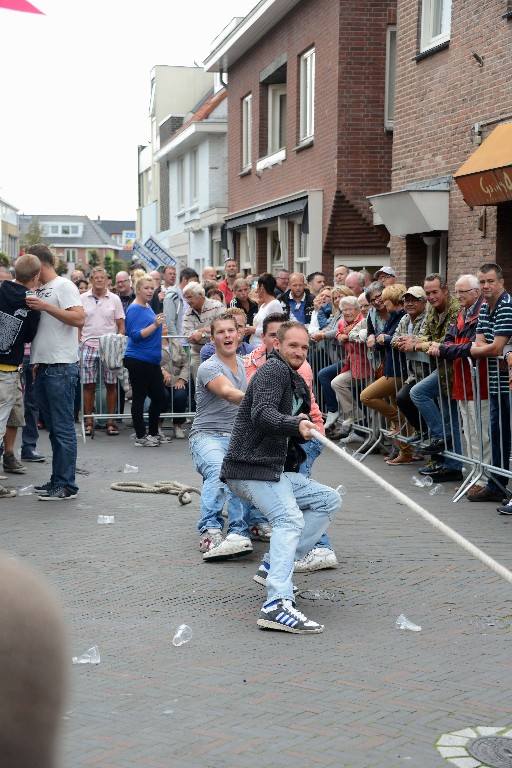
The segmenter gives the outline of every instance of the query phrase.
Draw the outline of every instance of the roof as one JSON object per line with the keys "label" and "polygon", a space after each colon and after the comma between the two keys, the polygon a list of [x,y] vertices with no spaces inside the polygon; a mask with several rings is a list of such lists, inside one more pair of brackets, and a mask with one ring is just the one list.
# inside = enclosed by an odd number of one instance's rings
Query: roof
{"label": "roof", "polygon": [[95,223],[100,226],[107,234],[111,236],[114,234],[120,234],[124,231],[132,231],[136,229],[136,224],[135,220],[131,221],[117,220],[103,220],[99,219]]}
{"label": "roof", "polygon": [[78,224],[83,226],[82,235],[64,236],[47,236],[43,237],[43,241],[48,243],[55,247],[69,247],[108,248],[112,250],[120,250],[121,248],[100,225],[90,219],[86,216],[66,215],[19,215],[19,227],[21,235],[26,234],[33,220],[37,219],[40,224],[48,223],[57,224]]}

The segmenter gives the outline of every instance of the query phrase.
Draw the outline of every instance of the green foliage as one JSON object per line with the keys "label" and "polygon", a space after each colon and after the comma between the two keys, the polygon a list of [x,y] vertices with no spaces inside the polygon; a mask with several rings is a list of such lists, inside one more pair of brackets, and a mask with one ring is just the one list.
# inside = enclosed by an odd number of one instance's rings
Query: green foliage
{"label": "green foliage", "polygon": [[56,273],[60,276],[68,274],[67,273],[67,264],[61,260],[59,260],[56,267],[55,268]]}
{"label": "green foliage", "polygon": [[88,258],[88,264],[90,268],[91,269],[99,265],[99,258],[98,253],[96,249],[92,249],[89,251]]}
{"label": "green foliage", "polygon": [[0,252],[0,266],[9,267],[9,260],[7,256],[2,252]]}
{"label": "green foliage", "polygon": [[21,248],[25,249],[31,246],[44,242],[45,239],[42,232],[38,218],[33,218],[26,233],[20,236],[20,244]]}

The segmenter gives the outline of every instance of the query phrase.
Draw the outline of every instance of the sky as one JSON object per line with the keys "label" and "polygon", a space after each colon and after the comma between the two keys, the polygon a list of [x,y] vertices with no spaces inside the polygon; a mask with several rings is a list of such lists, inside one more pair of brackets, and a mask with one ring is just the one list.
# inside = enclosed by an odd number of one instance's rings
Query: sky
{"label": "sky", "polygon": [[30,0],[44,15],[21,12],[0,8],[0,70],[2,74],[2,112],[0,122],[0,197],[26,214],[73,214],[105,219],[135,220],[137,204],[137,146],[149,143],[149,121],[150,71],[156,65],[200,66],[209,51],[211,42],[235,16],[245,16],[258,0],[224,0],[214,3],[203,0],[188,2],[145,0],[139,4],[128,0]]}

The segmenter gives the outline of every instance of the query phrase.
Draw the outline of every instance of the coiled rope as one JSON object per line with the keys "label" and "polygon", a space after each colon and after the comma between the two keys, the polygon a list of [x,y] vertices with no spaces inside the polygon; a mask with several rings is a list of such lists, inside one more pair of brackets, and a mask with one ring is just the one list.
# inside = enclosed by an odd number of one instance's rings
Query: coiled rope
{"label": "coiled rope", "polygon": [[370,469],[355,459],[347,452],[332,443],[329,439],[312,429],[311,434],[331,450],[336,453],[345,461],[360,471],[367,477],[379,485],[397,500],[419,515],[434,527],[443,533],[471,555],[478,559],[497,574],[512,584],[512,572],[437,518]]}
{"label": "coiled rope", "polygon": [[192,493],[202,494],[200,489],[192,486],[184,485],[175,481],[160,481],[150,484],[138,481],[124,481],[111,484],[111,489],[119,491],[138,493],[155,493],[177,495],[179,503],[183,505],[191,503],[192,499],[190,495]]}

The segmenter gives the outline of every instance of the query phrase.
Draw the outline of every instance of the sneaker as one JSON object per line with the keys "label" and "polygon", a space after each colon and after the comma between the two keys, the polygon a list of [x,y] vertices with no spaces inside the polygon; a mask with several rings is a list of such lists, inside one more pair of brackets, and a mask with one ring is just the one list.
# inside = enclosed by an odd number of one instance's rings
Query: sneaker
{"label": "sneaker", "polygon": [[77,491],[73,491],[66,487],[57,487],[49,490],[40,494],[38,498],[43,501],[46,500],[56,501],[76,499],[77,495]]}
{"label": "sneaker", "polygon": [[222,536],[220,527],[213,529],[207,529],[201,536],[199,544],[199,548],[200,552],[204,554],[211,548],[219,545],[222,541]]}
{"label": "sneaker", "polygon": [[337,411],[333,412],[328,412],[327,415],[324,426],[326,430],[330,428],[330,427],[334,425],[339,417],[339,413],[340,412]]}
{"label": "sneaker", "polygon": [[499,513],[505,515],[512,515],[512,499],[511,499],[507,502],[509,503],[503,504],[501,505],[496,508]]}
{"label": "sneaker", "polygon": [[175,425],[174,428],[174,435],[176,439],[183,439],[187,436],[186,435],[185,431],[180,427],[182,426]]}
{"label": "sneaker", "polygon": [[[253,580],[257,583],[263,586],[266,586],[266,582],[270,567],[269,563],[262,561],[256,573],[253,577]],[[292,585],[293,591],[294,596],[299,593],[299,589],[296,585]]]}
{"label": "sneaker", "polygon": [[292,633],[303,634],[312,634],[321,633],[325,627],[309,619],[302,613],[296,609],[295,605],[291,601],[278,599],[264,605],[260,612],[260,617],[257,621],[257,625],[262,628],[279,630]]}
{"label": "sneaker", "polygon": [[140,438],[136,438],[134,442],[135,446],[144,447],[158,447],[160,444],[159,440],[156,436],[146,435]]}
{"label": "sneaker", "polygon": [[251,526],[249,530],[251,539],[266,542],[270,541],[272,530],[271,526],[268,524],[261,524],[252,526]]}
{"label": "sneaker", "polygon": [[21,457],[22,461],[33,462],[45,462],[45,456],[38,453],[34,451],[24,454],[22,452]]}
{"label": "sneaker", "polygon": [[4,471],[12,473],[21,474],[25,473],[28,470],[16,458],[13,453],[8,454],[4,452],[3,457],[3,467]]}
{"label": "sneaker", "polygon": [[159,431],[157,436],[156,436],[158,441],[160,444],[164,443],[168,443],[172,442],[172,438],[173,437],[167,436],[160,431]]}
{"label": "sneaker", "polygon": [[229,559],[246,555],[252,553],[253,549],[250,538],[234,533],[229,533],[226,538],[217,545],[210,548],[203,554],[203,560],[208,561]]}
{"label": "sneaker", "polygon": [[300,559],[295,561],[294,572],[303,573],[313,572],[319,570],[333,568],[337,566],[338,562],[335,554],[333,550],[325,547],[315,547]]}
{"label": "sneaker", "polygon": [[3,486],[0,486],[0,499],[3,498],[9,498],[17,496],[17,492],[16,490],[7,488]]}
{"label": "sneaker", "polygon": [[34,491],[38,493],[40,495],[46,494],[52,489],[52,485],[50,481],[46,483],[38,485],[34,485]]}

